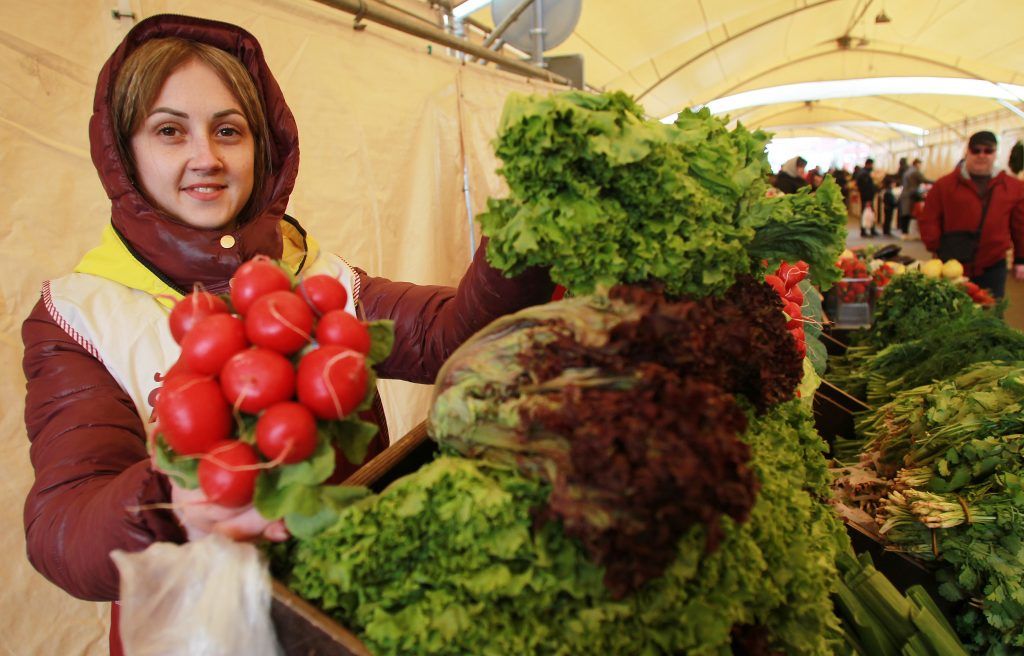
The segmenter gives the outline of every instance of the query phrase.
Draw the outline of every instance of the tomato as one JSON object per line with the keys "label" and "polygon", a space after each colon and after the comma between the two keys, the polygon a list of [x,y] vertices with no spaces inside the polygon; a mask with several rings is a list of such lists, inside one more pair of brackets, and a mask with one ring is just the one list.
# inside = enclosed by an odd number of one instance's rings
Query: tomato
{"label": "tomato", "polygon": [[243,321],[229,314],[215,314],[204,318],[195,324],[182,341],[182,350],[180,358],[188,369],[197,373],[212,375],[218,374],[230,357],[248,346]]}
{"label": "tomato", "polygon": [[256,347],[236,353],[225,365],[220,374],[221,388],[229,403],[243,412],[255,414],[273,404],[290,399],[293,395],[295,388],[295,370],[289,360],[279,353],[272,350]]}
{"label": "tomato", "polygon": [[348,415],[360,404],[366,393],[368,375],[364,355],[351,349],[335,345],[323,345],[303,356],[299,363],[296,380],[298,400],[305,405],[320,419],[338,419]]}
{"label": "tomato", "polygon": [[167,379],[155,401],[155,407],[160,431],[171,449],[179,455],[194,455],[206,452],[213,444],[230,436],[233,425],[231,410],[216,381],[208,376],[184,373]]}
{"label": "tomato", "polygon": [[282,461],[286,464],[301,462],[313,454],[317,445],[317,430],[316,419],[308,408],[300,403],[282,402],[268,407],[258,419],[255,432],[259,451],[270,460],[275,460],[283,455]]}
{"label": "tomato", "polygon": [[201,459],[198,466],[198,475],[199,485],[209,501],[226,507],[241,507],[251,503],[259,470],[259,460],[253,448],[244,442],[233,440],[225,440],[215,444],[208,454]]}
{"label": "tomato", "polygon": [[175,304],[169,315],[169,323],[172,336],[177,343],[181,344],[186,333],[201,319],[213,314],[230,312],[227,305],[221,298],[204,291],[196,291],[187,295]]}
{"label": "tomato", "polygon": [[330,345],[343,346],[359,352],[365,355],[369,353],[371,344],[370,334],[365,324],[344,310],[334,310],[323,315],[318,322],[316,330],[316,338],[320,345]]}
{"label": "tomato", "polygon": [[306,302],[318,317],[330,311],[343,309],[347,302],[347,293],[343,285],[335,278],[328,275],[321,274],[305,278],[296,288],[296,293]]}
{"label": "tomato", "polygon": [[244,315],[257,298],[274,291],[287,291],[291,289],[291,283],[288,275],[269,259],[257,257],[241,265],[237,270],[231,280],[230,298],[234,307],[237,312]]}
{"label": "tomato", "polygon": [[287,355],[298,351],[312,339],[314,316],[308,305],[296,294],[290,291],[275,291],[260,297],[251,305],[245,317],[245,327],[247,336],[252,343]]}

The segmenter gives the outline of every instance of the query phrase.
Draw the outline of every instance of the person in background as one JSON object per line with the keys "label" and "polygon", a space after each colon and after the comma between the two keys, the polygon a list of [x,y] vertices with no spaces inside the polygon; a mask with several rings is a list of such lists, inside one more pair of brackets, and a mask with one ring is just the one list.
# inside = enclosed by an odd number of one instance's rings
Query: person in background
{"label": "person in background", "polygon": [[1004,297],[1007,274],[1007,251],[1012,248],[1014,257],[1013,272],[1015,279],[1024,281],[1024,183],[995,167],[997,138],[991,131],[980,131],[970,136],[963,163],[934,183],[925,200],[924,211],[920,218],[920,230],[925,246],[937,255],[943,247],[943,236],[956,232],[977,233],[977,245],[972,258],[962,257],[966,275],[979,286],[988,289],[996,299]]}
{"label": "person in background", "polygon": [[1024,141],[1017,140],[1011,148],[1008,160],[1008,167],[1014,176],[1020,179],[1024,179]]}
{"label": "person in background", "polygon": [[[99,73],[89,133],[92,158],[112,205],[101,245],[86,254],[72,274],[44,283],[42,297],[22,326],[27,393],[25,415],[35,480],[25,502],[24,521],[28,559],[48,579],[77,598],[95,601],[119,599],[119,574],[109,555],[112,550],[139,551],[158,541],[183,542],[215,531],[235,539],[285,540],[288,535],[283,523],[265,520],[251,505],[233,509],[208,501],[200,490],[187,490],[172,483],[151,460],[147,445],[154,392],[178,355],[161,298],[179,298],[198,284],[213,293],[224,293],[238,266],[259,254],[280,261],[296,277],[320,272],[335,276],[347,290],[349,312],[364,320],[393,319],[395,340],[391,355],[376,366],[379,377],[431,383],[449,353],[494,318],[550,299],[553,287],[546,270],[533,269],[510,279],[486,263],[483,242],[458,287],[414,285],[375,277],[318,248],[312,236],[285,211],[299,168],[298,127],[255,37],[235,25],[183,16],[157,15],[135,24]],[[368,415],[381,429],[368,448],[368,458],[389,444],[379,398]],[[120,654],[117,604],[112,613],[111,654]],[[322,209],[343,217],[343,207]]]}
{"label": "person in background", "polygon": [[901,157],[898,162],[898,168],[896,173],[897,179],[897,186],[901,182],[906,171],[909,167],[906,157]]}
{"label": "person in background", "polygon": [[823,175],[820,171],[816,170],[811,174],[810,183],[812,190],[816,191],[820,186],[824,179]]}
{"label": "person in background", "polygon": [[868,158],[854,178],[861,200],[860,224],[862,237],[874,237],[878,235],[875,225],[877,220],[877,213],[875,209],[875,198],[878,190],[873,177],[873,158]]}
{"label": "person in background", "polygon": [[902,188],[898,203],[899,207],[898,221],[901,234],[905,237],[909,234],[911,220],[913,216],[913,206],[919,199],[920,185],[932,182],[923,175],[920,169],[922,162],[919,158],[915,158],[910,167],[906,169],[901,178]]}
{"label": "person in background", "polygon": [[800,156],[796,156],[785,162],[781,167],[775,178],[775,187],[784,193],[795,193],[799,188],[808,184],[804,178],[807,161]]}
{"label": "person in background", "polygon": [[888,236],[892,234],[892,226],[898,211],[898,199],[895,191],[898,178],[895,174],[887,174],[883,179],[882,185],[883,189],[882,196],[882,222],[883,235]]}

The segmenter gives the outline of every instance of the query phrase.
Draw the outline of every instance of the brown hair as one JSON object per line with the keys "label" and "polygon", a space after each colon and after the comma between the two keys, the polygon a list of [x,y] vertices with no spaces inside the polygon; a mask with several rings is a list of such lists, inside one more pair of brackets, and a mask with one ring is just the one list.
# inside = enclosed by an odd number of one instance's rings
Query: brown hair
{"label": "brown hair", "polygon": [[112,117],[120,156],[129,172],[133,172],[134,164],[129,144],[132,134],[141,125],[167,78],[184,64],[197,61],[209,66],[219,77],[238,101],[254,138],[254,178],[253,191],[238,218],[245,218],[255,213],[256,200],[264,182],[271,172],[270,136],[263,104],[256,86],[248,71],[236,57],[211,45],[176,37],[147,40],[129,55],[119,71],[113,89],[111,101]]}

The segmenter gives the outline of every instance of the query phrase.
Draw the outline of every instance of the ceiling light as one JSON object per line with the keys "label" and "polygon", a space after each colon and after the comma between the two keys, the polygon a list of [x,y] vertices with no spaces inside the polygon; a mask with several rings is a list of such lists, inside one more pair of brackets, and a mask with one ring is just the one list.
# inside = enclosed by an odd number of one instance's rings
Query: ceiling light
{"label": "ceiling light", "polygon": [[891,19],[886,13],[884,9],[878,14],[877,14],[874,20],[875,24],[883,24],[890,23]]}
{"label": "ceiling light", "polygon": [[934,94],[939,95],[976,97],[1006,100],[1012,102],[1021,102],[1024,98],[1024,86],[1004,83],[994,83],[983,80],[963,78],[927,77],[880,77],[870,78],[797,83],[747,91],[716,99],[706,104],[714,115],[742,108],[791,102],[886,95]]}

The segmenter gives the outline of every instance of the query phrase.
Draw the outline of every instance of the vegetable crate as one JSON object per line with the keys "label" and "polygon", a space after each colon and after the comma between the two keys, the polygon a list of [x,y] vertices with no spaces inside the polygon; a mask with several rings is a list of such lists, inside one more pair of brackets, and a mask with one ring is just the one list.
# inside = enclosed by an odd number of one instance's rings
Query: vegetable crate
{"label": "vegetable crate", "polygon": [[853,329],[871,326],[876,295],[875,282],[870,276],[865,278],[843,278],[825,293],[825,311],[835,324],[838,329]]}
{"label": "vegetable crate", "polygon": [[[298,596],[276,579],[273,583],[271,614],[277,637],[285,656],[373,656],[358,637],[322,611]],[[434,458],[438,445],[427,437],[425,421],[363,466],[346,480],[344,484],[366,486],[378,492],[397,478],[413,472]]]}

